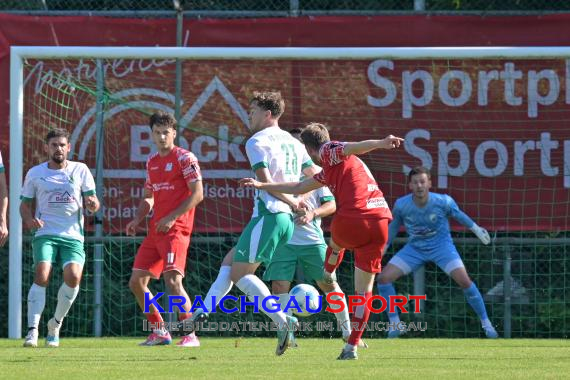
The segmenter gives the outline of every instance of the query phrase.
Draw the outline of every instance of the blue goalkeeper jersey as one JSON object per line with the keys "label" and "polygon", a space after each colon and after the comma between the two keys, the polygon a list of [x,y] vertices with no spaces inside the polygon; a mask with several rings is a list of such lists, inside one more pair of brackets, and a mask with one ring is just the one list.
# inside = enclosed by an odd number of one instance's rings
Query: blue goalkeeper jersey
{"label": "blue goalkeeper jersey", "polygon": [[409,194],[398,199],[392,211],[393,215],[393,219],[389,226],[389,237],[388,244],[389,246],[396,236],[402,224],[404,224],[409,236],[408,244],[419,251],[429,251],[443,245],[453,244],[450,232],[449,217],[453,218],[465,227],[470,228],[474,225],[474,221],[468,216],[460,210],[453,198],[445,194],[439,194],[430,192],[427,204],[423,207],[418,207],[413,200],[413,194]]}

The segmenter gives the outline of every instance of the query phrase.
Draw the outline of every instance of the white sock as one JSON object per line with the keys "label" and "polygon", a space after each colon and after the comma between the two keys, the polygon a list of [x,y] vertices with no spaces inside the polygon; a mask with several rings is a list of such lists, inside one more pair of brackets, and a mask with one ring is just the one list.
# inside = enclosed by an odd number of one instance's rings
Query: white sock
{"label": "white sock", "polygon": [[[334,314],[338,324],[341,328],[343,337],[347,337],[350,336],[351,332],[350,320],[348,310],[348,306],[345,297],[337,295],[332,295],[329,297],[333,300],[337,300],[343,302],[344,306],[343,311]],[[333,292],[343,293],[338,284],[335,284],[335,288],[334,288]]]}
{"label": "white sock", "polygon": [[[204,305],[209,313],[213,312],[220,301],[225,295],[227,295],[233,286],[230,275],[231,271],[231,266],[221,266],[220,270],[216,279],[210,288],[204,300]],[[215,304],[212,300],[213,295],[216,297]]]}
{"label": "white sock", "polygon": [[61,323],[63,319],[67,314],[71,307],[79,292],[79,286],[72,288],[63,282],[58,292],[58,300],[54,317],[57,322]]}
{"label": "white sock", "polygon": [[[272,296],[267,286],[256,276],[252,274],[248,274],[240,279],[235,285],[252,300],[254,296],[258,296],[258,301],[261,302],[267,297]],[[281,311],[274,313],[266,313],[262,307],[258,308],[269,317],[281,328],[286,322],[286,315]],[[268,308],[273,309],[278,303],[274,300],[268,300],[266,304]]]}
{"label": "white sock", "polygon": [[344,351],[357,351],[357,346],[354,346],[347,343],[344,347]]}
{"label": "white sock", "polygon": [[29,290],[27,302],[28,304],[28,328],[38,328],[41,316],[45,306],[46,298],[46,288],[33,283]]}
{"label": "white sock", "polygon": [[288,303],[290,298],[288,293],[285,293],[281,294],[275,294],[275,296],[279,297],[279,303],[281,306],[281,311],[284,311],[285,314],[291,316],[293,313],[293,308],[289,308],[286,312],[284,310]]}

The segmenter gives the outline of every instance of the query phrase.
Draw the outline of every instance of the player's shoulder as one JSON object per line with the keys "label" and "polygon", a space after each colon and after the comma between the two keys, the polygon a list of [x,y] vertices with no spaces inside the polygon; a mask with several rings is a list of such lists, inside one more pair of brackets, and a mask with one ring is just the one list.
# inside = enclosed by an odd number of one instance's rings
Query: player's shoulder
{"label": "player's shoulder", "polygon": [[262,144],[263,140],[262,136],[257,133],[256,133],[247,140],[245,145],[246,147],[246,149],[250,149],[258,145]]}
{"label": "player's shoulder", "polygon": [[157,152],[151,152],[147,157],[147,164],[159,158],[159,153]]}
{"label": "player's shoulder", "polygon": [[197,161],[197,156],[196,158],[195,154],[190,151],[180,147],[175,147],[175,153],[178,160],[182,162],[190,160],[191,161]]}
{"label": "player's shoulder", "polygon": [[413,203],[413,194],[411,193],[409,194],[407,194],[399,198],[395,201],[394,208],[402,208],[412,203]]}
{"label": "player's shoulder", "polygon": [[432,200],[438,203],[445,204],[450,203],[448,202],[453,201],[453,198],[447,194],[438,193],[430,192],[429,195]]}
{"label": "player's shoulder", "polygon": [[26,177],[28,180],[38,176],[39,172],[39,171],[38,167],[42,164],[31,167],[26,173]]}
{"label": "player's shoulder", "polygon": [[47,167],[48,162],[44,162],[30,168],[27,173],[26,175],[29,177],[39,177],[44,175],[43,173],[48,169],[48,165]]}
{"label": "player's shoulder", "polygon": [[430,192],[430,200],[433,208],[434,207],[439,207],[444,209],[448,209],[449,207],[455,203],[455,202],[452,197],[447,194],[436,193]]}
{"label": "player's shoulder", "polygon": [[77,161],[72,161],[68,160],[68,167],[73,170],[88,171],[89,171],[89,169],[87,165],[85,163]]}

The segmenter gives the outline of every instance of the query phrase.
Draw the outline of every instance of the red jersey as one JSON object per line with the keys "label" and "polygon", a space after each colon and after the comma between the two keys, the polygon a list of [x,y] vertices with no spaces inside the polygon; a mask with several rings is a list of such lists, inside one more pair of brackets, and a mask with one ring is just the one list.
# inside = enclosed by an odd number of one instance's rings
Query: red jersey
{"label": "red jersey", "polygon": [[381,191],[367,166],[355,155],[345,156],[344,151],[345,142],[331,141],[322,146],[319,153],[323,170],[314,176],[314,179],[323,184],[328,186],[335,197],[338,215],[353,218],[383,218],[392,219],[392,215]]}
{"label": "red jersey", "polygon": [[[193,153],[176,146],[167,156],[162,157],[157,153],[150,155],[147,161],[147,175],[145,184],[145,188],[153,193],[154,201],[154,213],[151,219],[150,227],[153,232],[155,223],[178,207],[191,193],[187,183],[197,181],[202,179],[197,159]],[[172,228],[178,231],[189,233],[192,231],[195,209],[193,208],[178,218]]]}

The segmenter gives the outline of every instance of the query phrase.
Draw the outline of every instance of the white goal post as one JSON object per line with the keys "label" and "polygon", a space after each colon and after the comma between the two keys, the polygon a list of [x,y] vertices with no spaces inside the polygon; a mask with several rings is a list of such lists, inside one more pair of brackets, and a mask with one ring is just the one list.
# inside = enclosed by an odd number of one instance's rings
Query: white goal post
{"label": "white goal post", "polygon": [[9,208],[9,293],[8,334],[9,338],[22,338],[22,223],[19,211],[21,185],[23,181],[23,162],[24,78],[23,71],[25,59],[98,59],[188,59],[197,60],[216,59],[239,60],[255,59],[290,60],[341,60],[364,59],[485,59],[518,58],[530,59],[570,57],[570,47],[449,47],[427,48],[263,48],[237,47],[192,48],[158,47],[59,47],[37,46],[12,46],[11,51],[10,80],[10,144],[9,167],[10,171]]}

